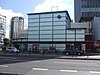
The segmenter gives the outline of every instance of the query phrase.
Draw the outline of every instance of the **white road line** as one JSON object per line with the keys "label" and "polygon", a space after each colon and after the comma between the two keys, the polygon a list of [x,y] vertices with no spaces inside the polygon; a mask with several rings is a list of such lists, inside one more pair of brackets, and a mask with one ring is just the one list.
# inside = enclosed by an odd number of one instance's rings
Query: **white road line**
{"label": "white road line", "polygon": [[98,74],[100,74],[100,72],[98,71],[89,71],[89,73]]}
{"label": "white road line", "polygon": [[8,65],[0,65],[0,67],[8,67]]}
{"label": "white road line", "polygon": [[74,63],[66,62],[55,62],[53,63],[62,64],[72,64]]}
{"label": "white road line", "polygon": [[49,69],[37,68],[33,68],[33,70],[45,71]]}
{"label": "white road line", "polygon": [[39,61],[31,61],[34,62],[41,62]]}
{"label": "white road line", "polygon": [[76,70],[61,70],[59,71],[66,72],[74,72],[75,73],[79,71]]}

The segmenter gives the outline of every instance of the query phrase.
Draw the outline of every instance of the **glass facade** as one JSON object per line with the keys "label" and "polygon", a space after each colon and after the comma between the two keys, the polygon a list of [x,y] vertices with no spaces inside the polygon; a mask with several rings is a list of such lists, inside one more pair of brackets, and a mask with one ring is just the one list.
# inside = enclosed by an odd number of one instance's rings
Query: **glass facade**
{"label": "glass facade", "polygon": [[85,41],[85,29],[67,29],[66,32],[66,40],[69,41]]}
{"label": "glass facade", "polygon": [[[32,42],[33,46],[35,47],[33,48],[37,47],[35,48],[39,47],[39,50],[45,49],[50,51],[53,52],[54,52],[55,48],[56,49],[61,52],[62,51],[66,48],[66,44],[65,43],[61,43],[62,42],[73,41],[73,42],[78,41],[84,41],[85,30],[83,29],[84,30],[80,29],[81,30],[77,29],[70,29],[70,23],[71,21],[69,16],[67,12],[66,11],[60,12],[59,11],[57,12],[41,13],[31,14],[28,15],[28,21],[29,19],[28,24],[28,42]],[[56,43],[59,42],[60,42],[60,43]],[[35,50],[37,49],[35,49],[33,49]]]}
{"label": "glass facade", "polygon": [[67,13],[66,12],[66,11],[62,12],[58,12],[52,13],[53,12],[49,13],[44,13],[40,14],[28,15],[28,25],[29,23],[28,30],[29,28],[28,32],[29,30],[28,35],[28,41],[34,41],[31,39],[39,39],[36,41],[65,41],[65,32],[66,28],[69,28],[70,27],[69,23],[70,25],[70,20]]}
{"label": "glass facade", "polygon": [[74,0],[74,3],[75,7],[74,5],[75,9],[74,7],[75,11],[75,21],[78,22],[81,20],[84,21],[88,21],[92,20],[93,17],[100,17],[100,0]]}

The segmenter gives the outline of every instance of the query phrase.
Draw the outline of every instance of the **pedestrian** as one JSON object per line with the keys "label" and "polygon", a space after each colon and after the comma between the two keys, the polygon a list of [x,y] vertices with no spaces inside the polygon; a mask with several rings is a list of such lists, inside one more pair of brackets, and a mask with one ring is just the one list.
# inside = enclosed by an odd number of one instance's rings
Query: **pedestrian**
{"label": "pedestrian", "polygon": [[31,54],[31,48],[29,48],[29,57]]}
{"label": "pedestrian", "polygon": [[1,49],[3,49],[5,55],[6,51],[6,47],[5,46]]}
{"label": "pedestrian", "polygon": [[43,49],[43,57],[45,53],[45,49]]}
{"label": "pedestrian", "polygon": [[58,55],[58,52],[55,48],[55,54]]}

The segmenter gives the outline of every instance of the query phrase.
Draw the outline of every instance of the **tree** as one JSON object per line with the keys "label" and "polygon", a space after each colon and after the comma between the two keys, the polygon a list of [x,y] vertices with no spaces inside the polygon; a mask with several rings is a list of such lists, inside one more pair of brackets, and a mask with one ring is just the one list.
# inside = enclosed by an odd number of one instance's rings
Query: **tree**
{"label": "tree", "polygon": [[11,44],[10,40],[8,38],[4,38],[3,40],[4,44],[4,46],[7,46]]}

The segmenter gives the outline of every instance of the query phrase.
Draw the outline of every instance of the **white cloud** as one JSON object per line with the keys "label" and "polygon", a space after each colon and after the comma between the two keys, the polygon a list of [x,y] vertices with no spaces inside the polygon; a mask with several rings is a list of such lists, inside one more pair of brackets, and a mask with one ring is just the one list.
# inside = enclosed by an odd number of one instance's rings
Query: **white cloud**
{"label": "white cloud", "polygon": [[74,19],[74,4],[73,0],[46,0],[42,3],[37,5],[35,8],[34,12],[45,12],[52,11],[56,11],[59,10],[57,11],[66,10],[69,12],[71,19]]}
{"label": "white cloud", "polygon": [[6,15],[6,37],[9,38],[9,33],[10,25],[10,21],[13,16],[22,16],[22,17],[24,16],[20,13],[17,13],[13,11],[10,9],[7,10],[0,7],[0,14],[4,15],[5,17]]}

